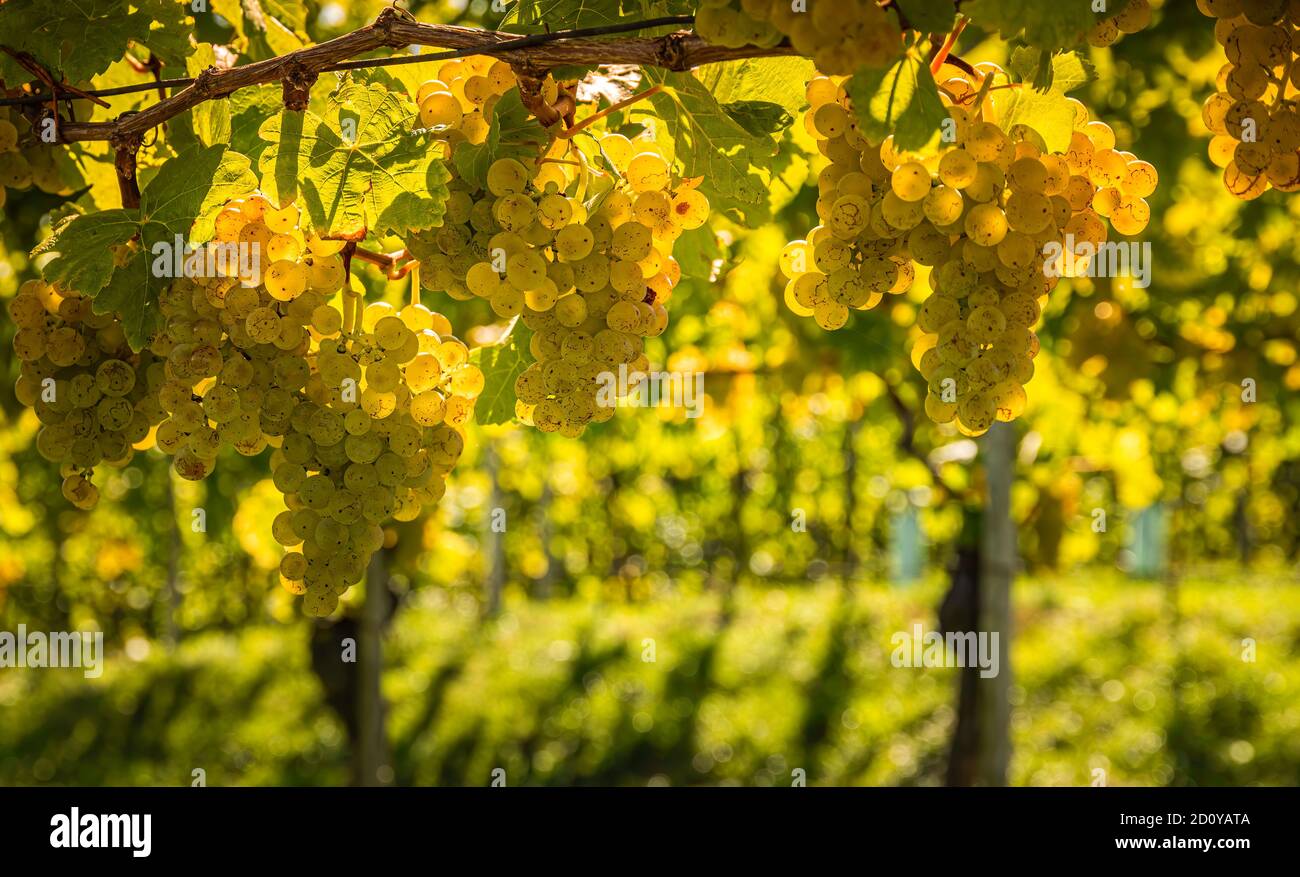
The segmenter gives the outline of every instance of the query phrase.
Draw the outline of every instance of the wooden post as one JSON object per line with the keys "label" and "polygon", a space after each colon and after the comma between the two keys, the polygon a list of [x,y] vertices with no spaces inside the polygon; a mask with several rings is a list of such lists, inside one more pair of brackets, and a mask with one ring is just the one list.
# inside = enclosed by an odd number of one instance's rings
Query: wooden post
{"label": "wooden post", "polygon": [[1011,517],[1010,500],[1015,458],[1015,429],[1010,424],[998,422],[981,440],[981,455],[984,459],[986,486],[981,544],[978,633],[988,633],[991,646],[993,633],[997,633],[998,674],[989,678],[979,678],[976,714],[979,753],[975,783],[985,786],[1003,786],[1007,783],[1010,754],[1010,705],[1011,669],[1009,659],[1011,628],[1010,588],[1018,557],[1015,527]]}
{"label": "wooden post", "polygon": [[372,556],[367,572],[365,596],[358,639],[358,669],[360,678],[357,693],[358,733],[357,784],[361,786],[382,786],[391,784],[391,768],[388,754],[381,684],[383,662],[382,639],[385,620],[388,616],[390,595],[387,582],[388,549],[381,549]]}

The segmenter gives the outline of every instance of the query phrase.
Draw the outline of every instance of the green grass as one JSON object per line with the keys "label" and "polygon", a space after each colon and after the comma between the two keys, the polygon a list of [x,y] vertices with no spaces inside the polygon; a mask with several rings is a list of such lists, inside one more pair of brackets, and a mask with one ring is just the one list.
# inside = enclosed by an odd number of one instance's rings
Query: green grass
{"label": "green grass", "polygon": [[[931,629],[944,584],[933,581],[913,588],[819,586],[736,590],[729,607],[713,595],[639,606],[560,601],[509,606],[501,618],[482,625],[460,596],[429,590],[401,610],[386,646],[385,692],[395,775],[402,784],[483,785],[502,767],[510,784],[788,784],[799,769],[810,784],[929,785],[941,783],[955,714],[956,670],[892,667],[890,636],[919,622]],[[1099,767],[1110,785],[1296,784],[1300,774],[1300,583],[1241,576],[1182,582],[1175,598],[1163,585],[1131,581],[1103,572],[1016,582],[1013,657],[1013,782],[1040,785],[1087,785]],[[187,784],[198,767],[212,784],[334,784],[347,781],[347,738],[310,669],[304,625],[196,636],[168,655],[158,646],[142,661],[112,656],[103,678],[86,681],[78,671],[0,671],[0,783]],[[1255,640],[1254,661],[1242,660],[1245,639]]]}

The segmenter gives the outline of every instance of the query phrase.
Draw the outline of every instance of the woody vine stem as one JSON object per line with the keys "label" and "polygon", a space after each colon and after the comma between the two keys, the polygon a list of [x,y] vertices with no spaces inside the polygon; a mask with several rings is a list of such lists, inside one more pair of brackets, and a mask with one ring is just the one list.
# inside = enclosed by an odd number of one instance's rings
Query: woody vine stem
{"label": "woody vine stem", "polygon": [[[43,117],[53,120],[54,136],[46,145],[108,140],[113,147],[124,207],[139,207],[139,189],[135,179],[135,155],[146,132],[204,102],[224,98],[241,89],[281,81],[284,103],[289,110],[305,110],[312,85],[319,73],[427,62],[474,55],[502,57],[524,77],[542,79],[547,71],[560,66],[621,64],[684,71],[701,65],[759,57],[789,56],[799,54],[787,43],[768,48],[752,46],[732,48],[710,44],[691,31],[678,31],[661,36],[600,39],[610,35],[663,27],[692,25],[694,16],[670,16],[605,26],[526,35],[451,25],[420,23],[406,10],[393,6],[384,8],[371,24],[322,43],[251,64],[227,68],[209,67],[194,78],[160,79],[156,65],[146,68],[154,74],[154,81],[103,90],[81,90],[59,82],[25,53],[11,46],[0,46],[45,85],[48,91],[0,98],[0,106],[21,106],[34,123]],[[107,122],[79,122],[59,116],[59,102],[85,98],[106,107],[103,97],[180,87],[180,91],[141,110],[122,114]],[[401,49],[414,45],[447,48],[444,52],[372,58],[356,57],[382,48]],[[556,115],[550,106],[527,106],[545,125],[554,124]],[[401,260],[375,253],[372,262],[392,272]],[[960,24],[940,50],[945,58],[960,30]]]}

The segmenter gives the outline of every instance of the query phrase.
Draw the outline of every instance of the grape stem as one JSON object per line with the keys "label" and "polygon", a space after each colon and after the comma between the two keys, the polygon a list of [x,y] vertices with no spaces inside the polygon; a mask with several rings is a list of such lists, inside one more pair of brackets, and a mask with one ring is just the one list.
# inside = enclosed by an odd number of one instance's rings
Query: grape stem
{"label": "grape stem", "polygon": [[664,90],[662,85],[656,85],[616,103],[584,119],[580,122],[566,130],[558,133],[556,137],[563,139],[569,139],[589,126],[613,113],[654,95]]}
{"label": "grape stem", "polygon": [[358,246],[352,252],[353,258],[384,268],[387,278],[394,280],[404,278],[411,270],[412,259],[409,250],[405,249],[386,254],[368,250]]}
{"label": "grape stem", "polygon": [[959,16],[956,24],[932,60],[930,66],[931,75],[936,75],[942,66],[949,58],[951,51],[957,40],[968,24],[969,19],[964,16]]}

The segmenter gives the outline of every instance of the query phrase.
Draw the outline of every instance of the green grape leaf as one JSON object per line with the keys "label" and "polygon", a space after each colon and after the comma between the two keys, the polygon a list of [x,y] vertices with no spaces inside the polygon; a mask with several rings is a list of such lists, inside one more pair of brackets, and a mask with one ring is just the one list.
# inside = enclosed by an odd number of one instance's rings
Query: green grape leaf
{"label": "green grape leaf", "polygon": [[1065,95],[1053,89],[1046,92],[1035,91],[1031,88],[1005,89],[993,103],[1000,124],[1006,131],[1019,124],[1026,125],[1041,134],[1050,152],[1065,152],[1068,148],[1074,128],[1074,110]]}
{"label": "green grape leaf", "polygon": [[[184,58],[194,50],[188,36],[193,32],[193,21],[187,17],[189,4],[180,0],[134,0],[129,6],[120,0],[80,0],[76,2],[9,2],[0,5],[0,39],[12,48],[28,53],[39,63],[70,83],[83,83],[103,72],[122,57],[129,44],[135,43],[145,47],[166,64],[182,67]],[[6,53],[0,53],[0,78],[11,87],[36,78]]]}
{"label": "green grape leaf", "polygon": [[1039,91],[1053,89],[1066,94],[1092,81],[1095,77],[1095,69],[1091,62],[1074,52],[1052,53],[1047,50],[1040,50],[1022,46],[1014,49],[1008,68],[1024,82],[1032,82],[1035,89]]}
{"label": "green grape leaf", "polygon": [[196,43],[190,38],[194,32],[194,21],[192,17],[191,0],[152,0],[142,3],[132,1],[131,6],[137,10],[151,10],[152,25],[147,36],[134,42],[149,49],[149,54],[173,69],[183,68],[189,56],[195,51]]}
{"label": "green grape leaf", "polygon": [[803,190],[810,171],[810,159],[806,149],[796,141],[793,135],[793,129],[787,129],[779,144],[778,152],[773,161],[771,181],[769,187],[769,207],[774,215],[791,203]]}
{"label": "green grape leaf", "polygon": [[649,126],[666,157],[677,164],[683,177],[703,177],[698,190],[708,198],[714,211],[734,213],[741,220],[751,225],[767,220],[767,175],[753,170],[768,168],[776,146],[770,136],[753,134],[730,116],[699,79],[688,73],[645,70],[646,85],[663,85],[664,90],[650,97],[651,114],[642,103],[632,106],[632,115]]}
{"label": "green grape leaf", "polygon": [[778,104],[762,101],[738,101],[732,103],[722,104],[724,111],[747,131],[755,136],[771,135],[792,125],[794,117]]}
{"label": "green grape leaf", "polygon": [[722,106],[746,102],[760,101],[777,104],[794,118],[807,106],[806,83],[816,74],[812,60],[795,57],[748,59],[711,64],[694,71],[696,77]]}
{"label": "green grape leaf", "polygon": [[304,4],[287,0],[212,0],[212,9],[233,25],[237,35],[234,47],[240,55],[252,61],[264,60],[302,48],[307,42],[305,29],[306,13]]}
{"label": "green grape leaf", "polygon": [[1050,88],[1039,90],[1028,87],[1005,89],[990,93],[990,97],[1004,131],[1021,123],[1040,133],[1051,152],[1063,152],[1068,148],[1074,128],[1075,112],[1066,96],[1066,92],[1087,82],[1092,74],[1092,67],[1073,53],[1062,53],[1051,56],[1047,68],[1051,73],[1043,77],[1043,59],[1039,57],[1030,61],[1022,49],[1013,54],[1011,65],[1014,72],[1031,71],[1037,79],[1045,78],[1051,82]]}
{"label": "green grape leaf", "polygon": [[[152,335],[160,326],[159,300],[162,290],[171,279],[157,279],[151,270],[152,255],[146,250],[134,254],[126,264],[116,269],[105,286],[95,296],[93,306],[95,313],[114,313],[119,315],[124,332],[132,348],[138,351],[148,344]],[[156,240],[166,240],[166,228],[155,224],[149,224],[141,229],[143,235]]]}
{"label": "green grape leaf", "polygon": [[264,191],[280,205],[295,202],[306,212],[316,233],[328,238],[360,240],[369,232],[400,234],[410,229],[440,225],[446,200],[449,175],[441,159],[442,149],[428,132],[414,129],[419,115],[404,93],[391,91],[378,84],[347,83],[330,96],[322,117],[311,111],[299,112],[286,110],[262,123],[258,134],[267,143],[259,159]]}
{"label": "green grape leaf", "polygon": [[920,59],[907,54],[886,69],[863,69],[852,76],[846,86],[863,133],[874,142],[893,134],[898,149],[909,150],[920,149],[930,142],[947,115],[934,80],[926,63]]}
{"label": "green grape leaf", "polygon": [[118,208],[90,214],[68,216],[55,224],[50,235],[31,251],[32,259],[47,253],[58,254],[42,268],[43,277],[50,282],[58,282],[87,296],[95,296],[109,281],[114,271],[113,247],[129,242],[140,230],[137,210]]}
{"label": "green grape leaf", "polygon": [[280,87],[271,84],[238,90],[223,101],[207,103],[220,103],[225,105],[228,115],[229,139],[225,141],[233,150],[249,156],[256,164],[267,145],[260,137],[260,126],[283,110],[282,92]]}
{"label": "green grape leaf", "polygon": [[510,25],[507,29],[515,32],[528,33],[604,26],[620,22],[623,18],[620,0],[518,0],[503,20],[503,24]]}
{"label": "green grape leaf", "polygon": [[459,143],[453,152],[452,159],[460,176],[468,183],[479,188],[486,188],[486,177],[488,169],[494,161],[503,158],[535,158],[549,138],[547,132],[522,104],[517,89],[512,89],[499,99],[493,111],[487,138],[482,145]]}
{"label": "green grape leaf", "polygon": [[999,31],[1005,39],[1010,40],[1023,35],[1024,40],[1034,47],[1054,50],[1072,48],[1082,40],[1087,31],[1099,20],[1118,13],[1124,7],[1120,0],[1111,0],[1105,13],[1093,13],[1093,0],[973,0],[962,7],[962,13],[986,30]]}
{"label": "green grape leaf", "polygon": [[246,195],[256,189],[257,181],[248,158],[219,146],[187,151],[164,163],[141,194],[141,206],[68,217],[58,222],[49,236],[33,250],[32,257],[51,255],[41,268],[46,281],[61,283],[94,299],[96,313],[116,312],[121,318],[129,341],[134,350],[141,350],[157,327],[159,294],[174,277],[170,258],[163,259],[158,245],[174,246],[178,236],[183,243],[200,243],[211,238],[214,215],[226,201]]}
{"label": "green grape leaf", "polygon": [[684,231],[674,243],[674,256],[680,264],[684,278],[707,280],[713,276],[715,261],[723,257],[716,231],[707,223],[695,229]]}
{"label": "green grape leaf", "polygon": [[910,29],[930,33],[946,33],[951,30],[954,24],[956,8],[952,0],[895,0],[895,4],[905,17]]}
{"label": "green grape leaf", "polygon": [[505,333],[495,345],[477,348],[471,352],[470,360],[480,368],[484,375],[484,389],[476,401],[475,418],[479,424],[493,425],[511,422],[515,417],[515,382],[518,377],[533,361],[529,348],[531,332],[517,317],[512,320]]}

